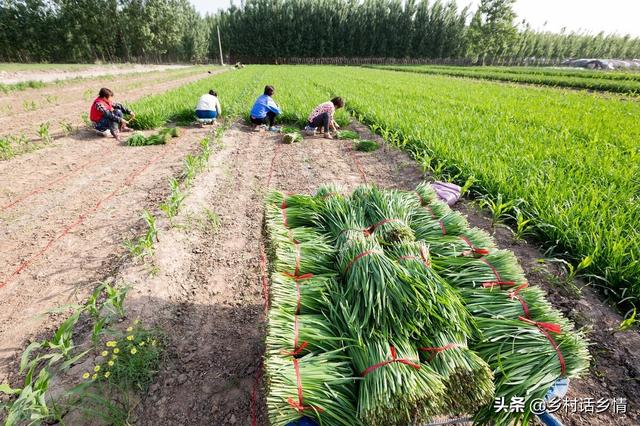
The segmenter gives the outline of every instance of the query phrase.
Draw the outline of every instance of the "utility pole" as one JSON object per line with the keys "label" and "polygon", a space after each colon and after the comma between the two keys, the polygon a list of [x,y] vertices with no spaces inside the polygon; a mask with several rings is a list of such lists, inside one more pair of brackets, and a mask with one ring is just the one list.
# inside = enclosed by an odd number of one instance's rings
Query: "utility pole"
{"label": "utility pole", "polygon": [[219,27],[217,24],[217,32],[219,49],[220,59],[221,66],[225,65],[224,64],[223,60],[223,56],[222,52],[220,34]]}

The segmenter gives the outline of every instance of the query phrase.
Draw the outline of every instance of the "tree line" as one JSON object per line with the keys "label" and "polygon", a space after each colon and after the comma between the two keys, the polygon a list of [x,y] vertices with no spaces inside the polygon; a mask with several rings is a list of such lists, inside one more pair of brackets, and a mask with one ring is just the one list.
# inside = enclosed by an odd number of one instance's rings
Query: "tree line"
{"label": "tree line", "polygon": [[287,58],[328,57],[360,58],[365,57],[404,58],[463,58],[480,63],[501,58],[519,60],[530,58],[555,60],[582,57],[617,58],[640,58],[640,38],[617,35],[534,31],[525,21],[519,21],[513,10],[514,0],[482,0],[476,10],[458,7],[454,1],[433,0],[245,0],[213,15],[201,16],[187,0],[0,0],[0,60],[28,62],[92,62],[98,60],[112,62],[215,62],[218,57],[217,27],[220,28],[223,53],[232,60],[271,62]]}

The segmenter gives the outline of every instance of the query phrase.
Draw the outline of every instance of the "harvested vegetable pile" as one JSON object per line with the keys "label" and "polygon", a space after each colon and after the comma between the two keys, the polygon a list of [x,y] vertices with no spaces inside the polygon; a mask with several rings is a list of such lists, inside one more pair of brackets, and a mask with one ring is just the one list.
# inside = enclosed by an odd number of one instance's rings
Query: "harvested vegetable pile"
{"label": "harvested vegetable pile", "polygon": [[[422,184],[413,192],[390,191],[362,185],[347,197],[334,187],[321,187],[314,196],[272,193],[267,197],[265,213],[272,261],[271,302],[265,367],[269,386],[267,401],[271,424],[282,425],[305,416],[323,425],[405,425],[443,415],[472,414],[478,424],[519,422],[526,425],[531,419],[530,404],[533,398],[542,398],[557,379],[577,377],[589,367],[589,355],[584,337],[546,301],[541,290],[527,285],[521,268],[511,252],[497,249],[491,237],[479,229],[470,229],[464,217],[439,201],[430,185]],[[525,409],[523,413],[494,412],[493,397],[525,397]]]}
{"label": "harvested vegetable pile", "polygon": [[378,143],[372,140],[360,140],[354,144],[354,146],[355,150],[365,152],[371,152],[376,150],[380,147]]}
{"label": "harvested vegetable pile", "polygon": [[180,130],[175,127],[170,128],[166,128],[162,129],[155,134],[150,136],[146,137],[140,132],[136,132],[128,138],[126,142],[128,146],[145,146],[154,145],[165,144],[169,142],[171,138],[180,137]]}

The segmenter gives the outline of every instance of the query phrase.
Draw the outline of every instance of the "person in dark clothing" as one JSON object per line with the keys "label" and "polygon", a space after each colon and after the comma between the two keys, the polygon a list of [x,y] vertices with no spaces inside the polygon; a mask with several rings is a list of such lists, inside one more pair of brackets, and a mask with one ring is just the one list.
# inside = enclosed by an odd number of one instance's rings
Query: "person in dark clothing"
{"label": "person in dark clothing", "polygon": [[109,88],[101,88],[97,97],[92,104],[90,111],[90,120],[94,123],[96,131],[102,136],[106,136],[107,129],[115,139],[119,142],[121,141],[119,133],[122,132],[132,131],[127,125],[130,122],[125,119],[125,115],[130,116],[130,120],[135,118],[135,113],[121,104],[112,101],[113,93]]}

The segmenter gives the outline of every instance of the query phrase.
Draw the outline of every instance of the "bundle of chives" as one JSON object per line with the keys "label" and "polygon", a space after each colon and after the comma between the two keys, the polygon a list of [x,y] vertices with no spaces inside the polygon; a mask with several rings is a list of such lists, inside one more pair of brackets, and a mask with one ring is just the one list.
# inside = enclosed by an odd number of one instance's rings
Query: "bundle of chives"
{"label": "bundle of chives", "polygon": [[267,350],[273,354],[291,355],[297,356],[311,352],[329,352],[341,348],[343,340],[325,316],[321,314],[300,314],[287,312],[281,309],[271,309],[268,318],[269,330],[266,340]]}
{"label": "bundle of chives", "polygon": [[421,182],[416,188],[414,192],[418,199],[421,206],[425,206],[432,203],[434,201],[439,200],[436,192],[430,184],[426,182]]}
{"label": "bundle of chives", "polygon": [[328,239],[316,231],[315,229],[307,227],[300,227],[288,229],[276,222],[267,221],[267,226],[269,230],[269,236],[270,242],[275,249],[283,245],[294,243],[303,243],[307,244],[315,241],[319,241],[324,245],[329,244]]}
{"label": "bundle of chives", "polygon": [[490,365],[494,372],[496,388],[495,398],[505,397],[505,401],[510,401],[512,397],[525,397],[525,409],[523,413],[496,412],[491,405],[483,407],[476,415],[474,420],[482,424],[493,422],[497,424],[526,423],[531,419],[530,403],[535,398],[543,398],[550,387],[561,377],[573,378],[578,377],[589,368],[590,358],[583,333],[569,329],[563,330],[553,324],[537,323],[522,319],[511,320],[478,318],[477,322],[483,333],[483,340],[471,347]]}
{"label": "bundle of chives", "polygon": [[458,235],[442,235],[435,237],[426,238],[425,242],[429,243],[430,253],[436,256],[448,256],[452,257],[459,256],[477,256],[486,255],[497,248],[494,239],[486,232],[477,228],[471,228]]}
{"label": "bundle of chives", "polygon": [[345,244],[338,254],[338,263],[343,279],[341,291],[341,296],[351,303],[354,316],[358,319],[362,327],[372,333],[376,330],[386,334],[392,333],[394,328],[400,327],[407,329],[418,326],[411,321],[415,316],[414,298],[411,289],[400,281],[398,275],[398,266],[386,257],[381,247],[375,239],[368,237],[353,239],[350,244]]}
{"label": "bundle of chives", "polygon": [[432,259],[435,270],[452,285],[459,288],[466,287],[472,288],[481,286],[486,288],[497,287],[509,288],[518,286],[526,282],[524,273],[513,253],[507,250],[497,250],[485,256],[479,258],[469,257],[444,257]]}
{"label": "bundle of chives", "polygon": [[[448,235],[458,236],[465,232],[470,227],[463,215],[458,212],[452,211],[439,218],[434,216],[432,212],[425,209],[421,209],[414,212],[411,223],[411,227],[415,233],[416,239],[425,240],[442,237]],[[431,204],[436,205],[437,203]]]}
{"label": "bundle of chives", "polygon": [[367,219],[369,223],[368,232],[376,236],[383,246],[401,242],[405,242],[416,240],[413,232],[409,226],[412,212],[415,211],[416,200],[406,197],[405,194],[389,190],[383,191],[375,187],[365,187],[359,196],[359,202],[365,210]]}
{"label": "bundle of chives", "polygon": [[446,389],[444,396],[443,413],[452,415],[466,413],[473,413],[480,407],[493,401],[494,388],[492,372],[488,364],[472,351],[468,349],[465,337],[445,332],[422,337],[418,341],[418,347],[422,360],[433,368],[437,373],[441,375]]}
{"label": "bundle of chives", "polygon": [[441,378],[429,365],[420,364],[418,354],[408,340],[397,338],[390,341],[380,337],[363,343],[357,346],[349,346],[347,351],[358,374],[363,378],[360,383],[358,395],[358,414],[363,423],[370,425],[409,425],[414,419],[425,420],[440,412],[444,389]]}
{"label": "bundle of chives", "polygon": [[479,289],[480,288],[464,288],[460,291],[464,299],[466,308],[476,317],[500,319],[516,319],[521,316],[538,321],[560,324],[563,328],[569,326],[569,322],[564,318],[560,312],[553,308],[545,298],[544,291],[537,287],[528,287],[524,284],[510,289],[501,289],[496,287]]}
{"label": "bundle of chives", "polygon": [[346,237],[345,233],[351,235],[355,233],[364,236],[369,232],[365,228],[365,212],[362,207],[351,202],[351,199],[341,196],[333,196],[325,199],[318,217],[318,223],[319,227],[324,233],[329,235],[339,250],[342,244],[351,238]]}
{"label": "bundle of chives", "polygon": [[300,314],[319,313],[324,310],[328,301],[328,294],[331,289],[335,289],[336,284],[334,275],[318,275],[304,279],[296,279],[280,273],[273,273],[271,283],[271,305],[273,309],[281,309],[287,312],[299,312]]}
{"label": "bundle of chives", "polygon": [[357,416],[355,404],[356,399],[355,385],[350,364],[335,353],[325,353],[323,354],[310,354],[299,359],[277,356],[268,357],[265,364],[269,390],[266,398],[270,424],[276,426],[284,426],[305,416],[312,418],[319,424],[325,426],[358,426],[362,425]]}
{"label": "bundle of chives", "polygon": [[401,270],[400,279],[413,289],[415,311],[416,315],[420,315],[423,326],[421,334],[427,334],[437,331],[447,331],[461,333],[465,336],[471,336],[474,332],[471,317],[463,304],[459,293],[431,269],[428,250],[425,244],[421,242],[410,242],[396,245],[386,250],[387,254],[399,263]]}
{"label": "bundle of chives", "polygon": [[341,196],[342,191],[340,187],[334,184],[327,184],[319,187],[315,193],[315,197],[321,200],[325,200],[328,198],[336,196]]}
{"label": "bundle of chives", "polygon": [[276,210],[280,209],[279,213],[283,220],[285,227],[290,228],[302,226],[312,226],[315,224],[318,208],[319,210],[318,200],[314,197],[306,195],[295,195],[285,196],[282,192],[273,191],[267,195],[266,201],[268,208],[269,216],[277,215]]}
{"label": "bundle of chives", "polygon": [[299,242],[294,241],[289,244],[283,243],[275,246],[275,257],[273,262],[275,271],[285,273],[292,277],[300,278],[309,274],[317,275],[320,274],[329,274],[333,273],[334,251],[330,244],[318,233],[318,237],[314,240]]}

